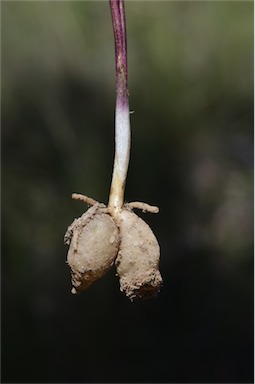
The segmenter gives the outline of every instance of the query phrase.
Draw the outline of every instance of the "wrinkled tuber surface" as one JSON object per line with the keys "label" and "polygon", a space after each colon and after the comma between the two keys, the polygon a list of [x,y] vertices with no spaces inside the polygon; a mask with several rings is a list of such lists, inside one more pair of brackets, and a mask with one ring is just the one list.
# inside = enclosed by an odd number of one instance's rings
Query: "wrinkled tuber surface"
{"label": "wrinkled tuber surface", "polygon": [[140,218],[134,213],[124,208],[120,213],[118,221],[121,239],[119,252],[115,263],[120,281],[121,290],[132,300],[135,298],[156,296],[162,283],[162,279],[158,269],[160,253],[160,248],[156,238],[149,226]]}
{"label": "wrinkled tuber surface", "polygon": [[109,214],[103,212],[103,209],[97,206],[93,206],[84,214],[79,219],[75,219],[68,229],[65,238],[65,243],[70,244],[67,259],[67,261],[71,269],[72,281],[73,288],[71,293],[76,293],[86,289],[95,281],[99,279],[111,266],[116,258],[119,246],[119,231],[117,226]]}

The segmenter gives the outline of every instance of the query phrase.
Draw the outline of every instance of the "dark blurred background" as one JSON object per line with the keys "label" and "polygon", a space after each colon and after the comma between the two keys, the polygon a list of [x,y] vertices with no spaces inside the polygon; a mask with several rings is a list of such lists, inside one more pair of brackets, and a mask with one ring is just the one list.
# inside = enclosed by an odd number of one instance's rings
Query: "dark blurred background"
{"label": "dark blurred background", "polygon": [[83,193],[105,204],[108,200],[114,152],[115,69],[113,32],[108,2],[66,1],[47,2],[3,1],[2,6],[2,382],[253,382],[253,72],[253,2],[192,2],[126,1],[130,100],[132,135],[131,158],[126,189],[126,201],[142,201],[160,206],[160,213],[156,215],[138,213],[153,229],[161,246],[160,270],[164,279],[164,285],[157,299],[131,303],[120,291],[114,268],[88,290],[77,297],[72,295],[69,269],[66,263],[67,248],[63,245],[63,236],[69,224],[86,210],[86,205],[71,200],[71,192]]}

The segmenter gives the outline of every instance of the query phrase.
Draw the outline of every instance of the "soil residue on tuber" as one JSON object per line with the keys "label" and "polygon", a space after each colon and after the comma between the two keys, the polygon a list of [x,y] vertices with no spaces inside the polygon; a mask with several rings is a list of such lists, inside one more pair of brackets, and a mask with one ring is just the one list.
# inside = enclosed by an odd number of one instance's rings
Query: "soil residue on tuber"
{"label": "soil residue on tuber", "polygon": [[135,203],[125,204],[121,211],[114,212],[106,208],[104,204],[100,204],[82,195],[73,194],[73,197],[84,201],[94,205],[90,208],[81,217],[77,219],[69,226],[64,239],[65,244],[69,245],[69,249],[67,257],[67,262],[71,269],[72,283],[72,293],[77,293],[90,287],[91,284],[103,276],[115,262],[117,273],[120,280],[120,288],[126,295],[129,299],[155,297],[162,283],[162,279],[159,270],[159,266],[160,248],[156,238],[149,226],[132,211],[133,206],[138,207],[151,212],[158,212],[157,207],[152,207],[147,204],[141,203]]}
{"label": "soil residue on tuber", "polygon": [[70,225],[65,236],[65,243],[70,244],[67,258],[67,262],[71,269],[72,283],[73,287],[72,294],[86,289],[95,281],[102,277],[112,265],[118,253],[120,238],[118,228],[111,216],[103,211],[104,209],[97,206],[93,206],[84,214]]}
{"label": "soil residue on tuber", "polygon": [[120,230],[120,238],[121,236],[120,246],[117,258],[115,262],[120,282],[120,288],[131,300],[136,298],[145,297],[152,297],[156,295],[162,283],[162,279],[158,269],[159,265],[160,249],[158,242],[150,227],[140,218],[134,213],[128,210],[123,209],[120,214],[118,222]]}

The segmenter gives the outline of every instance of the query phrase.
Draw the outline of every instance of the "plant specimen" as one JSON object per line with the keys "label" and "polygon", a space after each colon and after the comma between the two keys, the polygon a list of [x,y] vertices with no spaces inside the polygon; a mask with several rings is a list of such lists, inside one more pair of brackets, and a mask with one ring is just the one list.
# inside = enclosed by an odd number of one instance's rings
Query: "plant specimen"
{"label": "plant specimen", "polygon": [[73,288],[71,292],[76,293],[89,287],[92,283],[100,278],[115,263],[116,268],[120,283],[120,288],[130,299],[150,297],[155,296],[159,290],[163,280],[158,269],[160,253],[159,245],[155,236],[149,226],[133,212],[133,209],[140,209],[144,212],[158,213],[159,208],[142,202],[136,202],[124,203],[124,194],[130,154],[130,118],[127,73],[127,61],[126,28],[124,4],[124,0],[109,0],[113,26],[115,46],[116,82],[115,136],[115,152],[113,172],[108,204],[107,206],[81,194],[72,194],[73,199],[80,200],[91,206],[80,218],[74,220],[66,232],[64,242],[69,245],[67,260],[71,270]]}

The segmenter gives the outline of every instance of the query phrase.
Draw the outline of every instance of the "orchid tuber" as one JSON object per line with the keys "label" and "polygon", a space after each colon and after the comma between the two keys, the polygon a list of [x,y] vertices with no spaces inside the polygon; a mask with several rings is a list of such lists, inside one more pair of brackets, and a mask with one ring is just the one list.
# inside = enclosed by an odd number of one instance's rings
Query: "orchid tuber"
{"label": "orchid tuber", "polygon": [[138,202],[124,203],[124,194],[130,155],[130,120],[127,66],[126,23],[125,19],[124,0],[109,0],[113,26],[115,45],[116,85],[115,132],[115,152],[113,172],[108,204],[107,206],[81,194],[73,194],[72,197],[92,206],[88,211],[70,225],[65,236],[65,242],[69,247],[67,261],[71,269],[72,283],[73,287],[72,292],[77,293],[90,287],[92,283],[102,277],[115,262],[117,273],[120,280],[120,288],[130,300],[156,296],[162,284],[162,278],[159,271],[160,248],[157,240],[150,227],[134,213],[132,209],[140,209],[144,212],[158,213],[159,209],[146,203]]}

